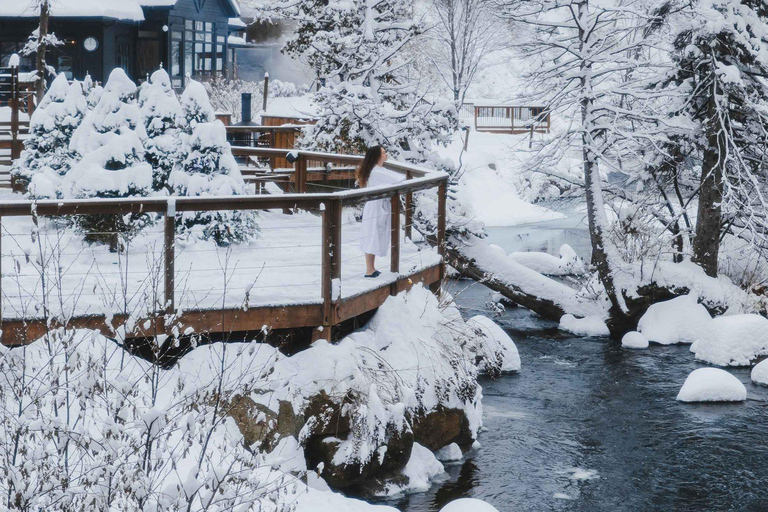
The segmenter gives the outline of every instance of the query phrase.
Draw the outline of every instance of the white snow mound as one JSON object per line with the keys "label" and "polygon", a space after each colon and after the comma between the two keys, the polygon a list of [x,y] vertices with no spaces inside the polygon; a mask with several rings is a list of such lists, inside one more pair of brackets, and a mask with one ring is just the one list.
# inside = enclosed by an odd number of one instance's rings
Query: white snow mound
{"label": "white snow mound", "polygon": [[560,248],[560,258],[547,253],[537,252],[514,252],[509,254],[509,259],[525,266],[530,269],[545,275],[560,276],[564,275],[581,274],[584,272],[584,262],[569,245],[565,244]]}
{"label": "white snow mound", "polygon": [[622,341],[622,346],[626,348],[639,349],[644,349],[649,347],[649,342],[647,338],[641,333],[637,331],[630,331],[623,336]]}
{"label": "white snow mound", "polygon": [[700,336],[708,331],[712,319],[705,307],[698,303],[694,295],[686,295],[651,305],[638,323],[638,330],[650,341],[664,345],[682,343],[689,344],[695,342]]}
{"label": "white snow mound", "polygon": [[751,372],[751,379],[754,383],[768,386],[768,358],[755,365]]}
{"label": "white snow mound", "polygon": [[478,354],[486,360],[486,365],[500,356],[501,358],[500,370],[503,372],[516,372],[521,370],[521,360],[515,344],[505,331],[492,320],[482,315],[478,315],[469,319],[467,323],[469,326],[481,332],[484,338],[484,343],[478,343],[479,349],[484,353]]}
{"label": "white snow mound", "polygon": [[744,314],[719,317],[712,320],[696,342],[691,346],[691,350],[695,355],[696,359],[720,366],[747,366],[759,356],[768,355],[768,319],[756,314]]}
{"label": "white snow mound", "polygon": [[453,501],[441,509],[440,512],[500,512],[495,507],[481,500],[470,498],[462,498]]}
{"label": "white snow mound", "polygon": [[441,448],[435,452],[435,456],[439,461],[444,462],[451,462],[461,460],[463,456],[461,449],[458,444],[452,443],[442,448]]}
{"label": "white snow mound", "polygon": [[571,314],[567,314],[562,316],[560,320],[559,329],[572,333],[578,336],[609,336],[610,333],[605,323],[600,317],[594,316],[589,316],[582,318],[577,318]]}
{"label": "white snow mound", "polygon": [[747,394],[746,387],[736,377],[721,369],[715,368],[700,368],[690,373],[677,396],[677,401],[688,402],[730,402],[745,401]]}

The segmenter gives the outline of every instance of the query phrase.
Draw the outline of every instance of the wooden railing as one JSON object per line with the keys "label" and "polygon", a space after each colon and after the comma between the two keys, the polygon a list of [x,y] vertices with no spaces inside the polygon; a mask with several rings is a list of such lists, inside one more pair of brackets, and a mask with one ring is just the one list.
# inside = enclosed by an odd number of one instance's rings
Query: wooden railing
{"label": "wooden railing", "polygon": [[549,133],[551,126],[550,112],[544,106],[485,105],[464,103],[460,110],[460,116],[465,119],[472,119],[473,126],[478,131],[484,131],[506,133],[528,133],[532,131],[540,133]]}
{"label": "wooden railing", "polygon": [[[299,193],[279,195],[252,195],[217,197],[190,197],[19,201],[0,201],[0,229],[4,217],[54,217],[105,214],[125,215],[130,214],[158,213],[163,215],[163,256],[164,290],[162,295],[165,308],[148,321],[154,330],[169,331],[168,318],[185,325],[185,319],[197,318],[194,311],[184,311],[180,319],[176,314],[175,278],[176,242],[176,217],[178,213],[198,211],[296,209],[320,212],[322,217],[321,282],[322,314],[320,336],[329,338],[332,326],[349,317],[350,313],[339,312],[339,297],[333,297],[333,281],[341,278],[342,208],[377,199],[389,199],[392,205],[391,258],[391,272],[398,273],[400,269],[401,230],[400,215],[405,214],[405,236],[411,238],[413,194],[418,191],[437,188],[436,233],[429,237],[441,256],[445,253],[446,220],[447,174],[440,172],[430,172],[413,165],[389,161],[385,166],[394,171],[405,175],[407,179],[394,185],[317,194],[302,193],[306,188],[307,162],[311,160],[339,165],[358,164],[362,157],[298,151],[294,163],[294,172]],[[50,319],[17,319],[13,325],[3,322],[3,312],[0,306],[0,320],[5,344],[28,339],[50,327]],[[282,150],[234,147],[234,154],[258,157],[286,156]],[[92,326],[101,322],[114,324],[127,320],[118,318],[96,320],[92,316],[79,319],[79,325]],[[284,321],[284,326],[303,327],[312,320],[294,315],[295,319]],[[259,317],[252,321],[255,330],[260,330],[265,318]],[[363,311],[379,305],[372,303],[348,310]],[[2,264],[3,237],[0,233],[0,268]],[[138,322],[140,332],[149,332],[142,322]],[[441,262],[439,270],[440,281],[444,275],[444,266]],[[405,211],[401,212],[401,199],[404,195]],[[3,284],[0,276],[0,297],[3,297]],[[202,329],[211,328],[212,324],[195,326]],[[217,319],[214,324],[219,326],[223,321]]]}
{"label": "wooden railing", "polygon": [[34,112],[34,91],[31,84],[19,82],[19,68],[15,66],[1,71],[0,75],[0,106],[9,106],[11,110],[11,116],[9,121],[0,121],[0,150],[10,150],[7,157],[0,156],[0,165],[11,165],[12,161],[20,157],[23,143],[20,136],[28,132],[29,128],[29,121],[20,120],[20,115],[23,110],[29,117]]}

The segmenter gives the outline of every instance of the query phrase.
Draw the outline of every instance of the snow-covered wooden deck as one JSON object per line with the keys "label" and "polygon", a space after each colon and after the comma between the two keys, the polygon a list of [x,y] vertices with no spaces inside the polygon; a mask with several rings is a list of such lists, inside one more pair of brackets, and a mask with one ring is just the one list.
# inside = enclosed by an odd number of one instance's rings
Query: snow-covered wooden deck
{"label": "snow-covered wooden deck", "polygon": [[[123,200],[42,201],[35,204],[25,201],[0,201],[1,232],[0,263],[2,270],[2,344],[13,345],[32,341],[54,326],[65,325],[96,328],[109,335],[141,337],[163,334],[213,333],[307,327],[317,327],[318,336],[329,338],[332,326],[378,307],[391,294],[407,289],[418,281],[430,286],[442,280],[442,258],[437,248],[444,239],[446,175],[394,163],[391,167],[414,177],[394,186],[320,194],[253,195],[222,198],[151,198]],[[174,235],[174,218],[177,211],[249,209],[258,210],[259,236],[249,243],[223,248],[209,242]],[[125,213],[138,211],[150,212],[158,220],[130,242],[127,250],[116,254],[103,245],[89,245],[64,222],[64,215],[91,213]],[[394,209],[391,258],[378,259],[377,267],[384,272],[376,279],[364,278],[364,256],[358,248],[361,232],[357,206],[367,200],[392,196]],[[424,190],[420,202],[433,202],[438,235],[431,245],[410,227],[411,212],[400,208],[400,195],[406,196],[406,208],[413,208],[412,192]],[[311,153],[312,157],[349,164],[349,158]]]}

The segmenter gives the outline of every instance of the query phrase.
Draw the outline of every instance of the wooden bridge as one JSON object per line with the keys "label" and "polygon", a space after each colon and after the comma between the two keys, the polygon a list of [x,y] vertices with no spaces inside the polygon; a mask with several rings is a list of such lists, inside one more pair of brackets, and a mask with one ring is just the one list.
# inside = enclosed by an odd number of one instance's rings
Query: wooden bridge
{"label": "wooden bridge", "polygon": [[476,131],[483,132],[516,134],[537,133],[549,133],[551,126],[550,112],[544,106],[520,106],[500,104],[489,105],[485,104],[463,103],[459,113],[461,118],[471,120]]}
{"label": "wooden bridge", "polygon": [[[107,336],[129,338],[264,331],[270,329],[313,328],[313,339],[332,339],[341,323],[378,308],[391,295],[396,294],[419,282],[437,289],[444,275],[443,255],[445,247],[447,175],[398,162],[387,162],[386,167],[405,176],[405,180],[392,186],[307,194],[308,184],[321,176],[346,176],[362,157],[298,151],[290,155],[293,162],[287,181],[296,192],[269,194],[260,186],[261,194],[223,197],[193,197],[27,201],[0,201],[0,281],[2,345],[26,344],[60,327],[97,329]],[[65,221],[77,215],[104,215],[150,214],[160,219],[156,240],[149,229],[146,260],[157,257],[158,268],[128,260],[128,254],[110,253],[103,247],[68,249],[82,243]],[[176,235],[177,218],[188,211],[261,211],[262,237],[252,244],[234,248],[200,247]],[[392,201],[391,257],[389,266],[378,279],[363,279],[361,255],[352,238],[353,254],[342,259],[343,236],[354,236],[359,225],[352,216],[354,207],[375,198]],[[207,298],[194,301],[190,298],[213,290],[213,281],[196,277],[211,269],[197,268],[203,251],[215,251],[219,258],[236,253],[245,271],[227,278],[236,283],[257,276],[251,290],[232,292],[236,299]],[[289,157],[284,150],[252,147],[233,147],[233,153],[240,159],[266,160]],[[431,218],[421,218],[434,232],[425,238],[412,229],[416,199],[430,203]],[[127,279],[140,284],[104,308],[104,294]],[[265,171],[253,178],[262,183],[286,181],[284,174]],[[280,269],[270,272],[261,291],[258,276],[269,269]],[[83,307],[73,305],[89,295],[96,295]],[[137,306],[135,297],[155,297]],[[96,262],[101,266],[97,273],[90,270]],[[315,278],[297,283],[301,275]],[[282,292],[293,286],[295,295]],[[300,274],[296,267],[311,267]],[[315,171],[309,163],[323,165]],[[279,240],[268,247],[275,235]],[[176,264],[183,259],[184,269]]]}

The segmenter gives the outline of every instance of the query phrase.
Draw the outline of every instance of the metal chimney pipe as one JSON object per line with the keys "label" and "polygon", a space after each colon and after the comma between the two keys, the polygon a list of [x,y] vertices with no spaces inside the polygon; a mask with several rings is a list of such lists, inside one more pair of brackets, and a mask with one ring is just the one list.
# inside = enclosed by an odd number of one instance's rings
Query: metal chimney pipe
{"label": "metal chimney pipe", "polygon": [[242,105],[242,115],[241,124],[246,124],[251,123],[252,119],[252,107],[251,109],[252,101],[251,93],[242,93],[241,99]]}

